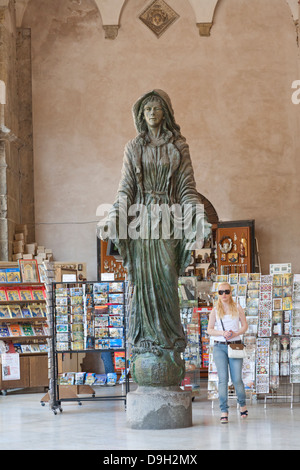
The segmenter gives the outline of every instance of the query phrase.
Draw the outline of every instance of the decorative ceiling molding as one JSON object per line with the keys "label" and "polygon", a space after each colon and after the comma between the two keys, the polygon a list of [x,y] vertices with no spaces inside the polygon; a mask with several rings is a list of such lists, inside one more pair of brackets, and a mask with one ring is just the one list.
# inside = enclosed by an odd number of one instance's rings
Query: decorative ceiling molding
{"label": "decorative ceiling molding", "polygon": [[146,8],[139,17],[142,22],[159,38],[179,17],[179,15],[163,0],[153,0],[151,4],[146,7]]}
{"label": "decorative ceiling molding", "polygon": [[[101,15],[103,27],[106,39],[114,39],[117,37],[120,26],[120,16],[124,5],[127,0],[94,0]],[[220,0],[188,0],[195,14],[196,22],[200,36],[210,36],[210,32],[213,22],[216,6]],[[15,0],[16,16],[16,21],[17,27],[21,27],[25,11],[30,0]],[[300,7],[299,0],[285,0],[289,7],[296,27],[299,27]],[[6,8],[7,8],[11,0],[0,0],[0,9],[3,17]]]}
{"label": "decorative ceiling molding", "polygon": [[99,10],[102,20],[103,28],[105,32],[105,39],[114,39],[117,37],[120,24],[119,24],[121,12],[126,0],[94,0]]}
{"label": "decorative ceiling molding", "polygon": [[291,10],[293,18],[295,22],[295,23],[299,21],[299,12],[300,8],[299,1],[297,0],[286,0]]}
{"label": "decorative ceiling molding", "polygon": [[213,24],[213,20],[216,7],[219,0],[189,0],[190,3],[193,9],[195,14],[197,27],[198,27],[200,36],[210,36],[210,31]]}

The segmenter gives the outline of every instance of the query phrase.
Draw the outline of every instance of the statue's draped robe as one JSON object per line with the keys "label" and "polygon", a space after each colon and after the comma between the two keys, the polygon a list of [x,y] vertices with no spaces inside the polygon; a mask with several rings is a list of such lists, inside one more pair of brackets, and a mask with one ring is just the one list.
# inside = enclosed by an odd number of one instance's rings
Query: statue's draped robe
{"label": "statue's draped robe", "polygon": [[[185,249],[190,240],[172,238],[173,232],[172,228],[173,220],[171,217],[171,239],[151,239],[151,231],[147,239],[140,238],[134,239],[121,239],[118,230],[114,241],[117,246],[134,287],[131,303],[129,329],[129,342],[137,347],[149,342],[162,348],[185,347],[185,337],[180,319],[178,291],[178,276],[190,262],[190,250]],[[182,207],[186,204],[198,205],[202,203],[196,188],[188,146],[183,138],[175,139],[171,132],[167,131],[154,145],[147,134],[143,132],[127,144],[124,155],[122,174],[117,197],[110,215],[116,218],[117,228],[121,216],[130,224],[137,221],[131,221],[120,201],[127,197],[128,208],[134,204],[142,204],[146,207],[149,216],[151,204],[166,204],[170,207],[174,204],[178,204]]]}

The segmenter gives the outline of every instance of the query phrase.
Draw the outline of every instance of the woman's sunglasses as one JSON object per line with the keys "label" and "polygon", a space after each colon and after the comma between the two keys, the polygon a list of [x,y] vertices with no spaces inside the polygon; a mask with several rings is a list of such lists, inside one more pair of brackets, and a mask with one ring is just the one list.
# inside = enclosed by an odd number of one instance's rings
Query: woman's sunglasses
{"label": "woman's sunglasses", "polygon": [[228,289],[224,290],[219,290],[218,293],[219,295],[223,295],[224,294],[228,295],[232,292]]}

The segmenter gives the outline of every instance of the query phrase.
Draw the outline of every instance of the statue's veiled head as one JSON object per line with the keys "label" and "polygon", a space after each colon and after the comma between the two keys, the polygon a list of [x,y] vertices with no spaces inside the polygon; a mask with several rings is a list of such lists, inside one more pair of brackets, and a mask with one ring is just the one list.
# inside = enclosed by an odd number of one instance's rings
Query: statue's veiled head
{"label": "statue's veiled head", "polygon": [[151,101],[157,101],[161,104],[163,111],[164,116],[163,125],[163,129],[170,131],[175,135],[180,135],[180,127],[175,121],[174,113],[170,98],[163,90],[156,89],[146,93],[140,97],[134,105],[132,109],[135,126],[139,133],[147,132],[147,125],[146,121],[144,117],[144,106]]}

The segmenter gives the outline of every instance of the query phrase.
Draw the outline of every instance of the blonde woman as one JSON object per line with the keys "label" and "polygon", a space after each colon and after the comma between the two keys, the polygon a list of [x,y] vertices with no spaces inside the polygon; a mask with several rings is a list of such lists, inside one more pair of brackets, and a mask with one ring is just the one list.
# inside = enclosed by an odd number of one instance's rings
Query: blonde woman
{"label": "blonde woman", "polygon": [[237,343],[241,343],[241,335],[247,331],[248,326],[243,309],[233,301],[231,290],[231,286],[227,283],[223,283],[219,285],[218,295],[219,294],[218,302],[210,314],[207,332],[210,336],[215,336],[213,355],[217,370],[219,382],[218,384],[219,402],[221,413],[220,423],[228,423],[228,383],[229,379],[228,368],[229,365],[231,379],[235,388],[238,402],[240,406],[240,414],[242,418],[246,418],[248,414],[246,406],[246,397],[244,385],[242,379],[242,373],[243,359],[233,359],[228,357],[228,347],[227,342]]}

